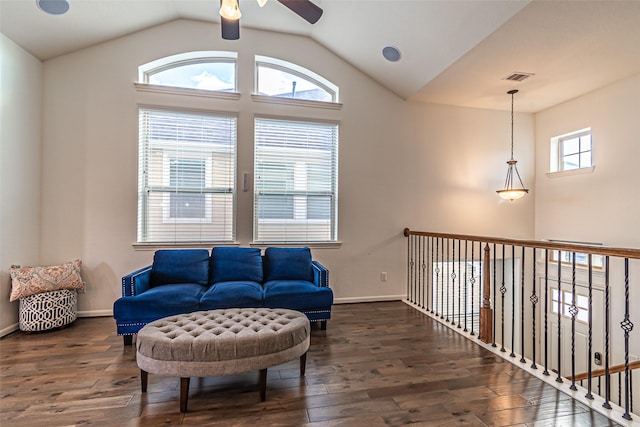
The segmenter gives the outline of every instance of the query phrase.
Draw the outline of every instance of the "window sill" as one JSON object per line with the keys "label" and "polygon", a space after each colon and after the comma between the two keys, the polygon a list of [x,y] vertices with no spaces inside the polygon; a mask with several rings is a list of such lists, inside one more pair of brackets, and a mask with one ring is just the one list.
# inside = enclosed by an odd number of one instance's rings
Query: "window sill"
{"label": "window sill", "polygon": [[239,100],[241,95],[237,92],[212,91],[195,89],[174,87],[139,83],[134,83],[135,91],[167,94],[176,95],[182,95],[200,97],[233,100]]}
{"label": "window sill", "polygon": [[252,94],[251,97],[252,101],[265,103],[285,105],[308,107],[328,109],[335,110],[339,110],[342,108],[342,104],[338,103],[318,101],[314,101],[291,98],[286,98]]}
{"label": "window sill", "polygon": [[546,175],[550,178],[554,178],[566,176],[577,175],[589,173],[590,173],[594,172],[595,166],[590,166],[592,167],[575,169],[563,171],[547,172]]}
{"label": "window sill", "polygon": [[204,248],[209,249],[215,246],[239,246],[239,242],[215,242],[151,242],[150,243],[138,242],[132,243],[132,246],[135,251],[153,251],[167,248],[171,249],[186,248]]}
{"label": "window sill", "polygon": [[[162,242],[144,243],[140,242],[132,243],[132,248],[136,251],[155,251],[159,249],[202,248],[209,249],[216,246],[241,246],[240,242],[215,242]],[[340,248],[343,242],[293,242],[289,243],[277,242],[251,242],[247,246],[264,248],[269,247],[298,247],[321,248]]]}
{"label": "window sill", "polygon": [[343,242],[288,242],[290,243],[282,242],[251,242],[248,246],[264,248],[269,247],[298,247],[321,248],[340,248]]}

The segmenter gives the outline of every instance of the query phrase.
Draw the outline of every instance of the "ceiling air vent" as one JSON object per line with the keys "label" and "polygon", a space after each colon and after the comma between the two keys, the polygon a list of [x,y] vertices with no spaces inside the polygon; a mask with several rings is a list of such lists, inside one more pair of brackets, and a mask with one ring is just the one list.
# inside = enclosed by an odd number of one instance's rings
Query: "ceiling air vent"
{"label": "ceiling air vent", "polygon": [[504,80],[515,81],[520,82],[534,75],[533,73],[514,72],[507,76],[502,79]]}

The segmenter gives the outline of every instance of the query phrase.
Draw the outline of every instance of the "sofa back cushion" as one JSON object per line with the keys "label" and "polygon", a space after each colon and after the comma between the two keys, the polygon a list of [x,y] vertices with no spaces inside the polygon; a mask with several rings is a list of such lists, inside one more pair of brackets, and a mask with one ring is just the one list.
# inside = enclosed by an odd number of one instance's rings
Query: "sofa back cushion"
{"label": "sofa back cushion", "polygon": [[223,247],[213,247],[211,254],[211,284],[229,281],[251,281],[261,283],[263,279],[263,267],[262,263],[261,250],[257,248]]}
{"label": "sofa back cushion", "polygon": [[264,262],[265,264],[265,281],[278,280],[300,280],[313,281],[313,272],[311,251],[308,247],[300,248],[288,248],[270,247],[265,250]]}
{"label": "sofa back cushion", "polygon": [[150,281],[151,286],[156,286],[169,284],[192,283],[202,285],[208,285],[209,269],[209,252],[205,249],[170,249],[168,250],[157,250],[154,255]]}

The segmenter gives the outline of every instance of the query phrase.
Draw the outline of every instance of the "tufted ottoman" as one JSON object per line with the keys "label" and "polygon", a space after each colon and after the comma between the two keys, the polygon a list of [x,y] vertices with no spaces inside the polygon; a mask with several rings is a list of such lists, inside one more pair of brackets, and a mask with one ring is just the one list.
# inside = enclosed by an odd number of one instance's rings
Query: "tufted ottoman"
{"label": "tufted ottoman", "polygon": [[307,351],[310,341],[310,324],[308,318],[300,312],[284,309],[247,308],[243,309],[225,309],[195,312],[163,318],[145,325],[138,333],[136,345],[137,351],[137,363],[141,371],[141,390],[146,393],[148,373],[180,377],[180,411],[187,412],[189,378],[225,375],[256,370],[260,370],[259,383],[261,400],[265,401],[267,368],[300,358],[300,375],[304,377]]}

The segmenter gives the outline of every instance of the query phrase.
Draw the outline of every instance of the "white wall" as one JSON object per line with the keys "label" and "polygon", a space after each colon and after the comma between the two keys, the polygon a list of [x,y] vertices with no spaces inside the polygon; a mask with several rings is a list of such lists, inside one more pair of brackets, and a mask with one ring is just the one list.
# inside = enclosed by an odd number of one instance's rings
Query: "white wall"
{"label": "white wall", "polygon": [[41,121],[42,63],[5,36],[0,33],[0,292],[0,336],[4,335],[8,330],[16,328],[18,317],[18,302],[9,303],[11,284],[9,269],[12,264],[37,265],[39,261],[40,239],[40,188],[41,166]]}
{"label": "white wall", "polygon": [[[640,75],[637,75],[536,114],[536,180],[535,233],[536,239],[554,239],[593,242],[615,247],[640,248],[640,228],[637,223],[640,216],[640,146],[638,138],[640,134]],[[550,138],[591,126],[595,170],[591,173],[549,177]],[[612,364],[621,363],[624,359],[623,333],[619,325],[625,313],[624,267],[622,258],[612,258],[610,267],[612,340]],[[629,268],[630,300],[630,311],[635,312],[639,299],[640,261],[631,259]],[[636,357],[640,356],[640,342],[632,336],[629,352]],[[604,280],[602,273],[595,272],[594,288],[602,288]],[[594,319],[602,319],[604,307],[594,307]],[[567,281],[571,273],[566,272]],[[588,286],[583,277],[582,284]]]}
{"label": "white wall", "polygon": [[[638,138],[640,134],[640,75],[627,79],[536,114],[536,181],[535,234],[537,239],[554,239],[591,242],[620,247],[640,248],[640,228],[637,224],[640,217],[640,145]],[[594,173],[571,175],[549,178],[550,138],[590,126],[592,131]]]}
{"label": "white wall", "polygon": [[[243,28],[240,41],[222,41],[216,24],[180,20],[47,61],[44,65],[43,177],[41,263],[50,264],[80,257],[88,290],[78,298],[80,314],[109,314],[114,300],[120,296],[120,276],[150,263],[154,252],[135,250],[132,246],[136,237],[137,103],[166,104],[164,95],[136,93],[137,66],[168,55],[195,50],[230,50],[239,51],[241,100],[233,101],[185,97],[180,103],[188,107],[239,111],[238,172],[252,171],[253,113],[314,115],[285,106],[255,105],[251,100],[253,54],[273,56],[311,69],[340,86],[342,109],[321,111],[321,117],[340,120],[339,237],[342,243],[339,248],[313,248],[314,257],[331,269],[331,284],[339,301],[393,298],[403,294],[405,287],[404,228],[527,237],[533,237],[533,195],[517,204],[500,203],[494,191],[503,185],[509,151],[509,113],[449,107],[426,106],[405,102],[310,39]],[[238,192],[238,241],[243,247],[251,243],[251,192]],[[532,180],[532,165],[533,139],[529,137],[517,142],[516,153],[524,180]],[[524,114],[519,125],[523,135],[533,135],[533,116]],[[379,282],[379,272],[387,271],[389,282]]]}

